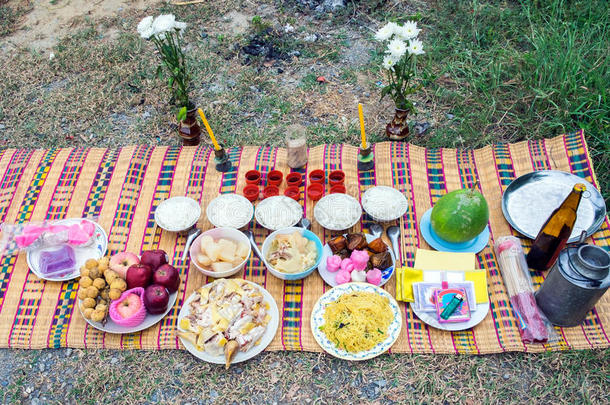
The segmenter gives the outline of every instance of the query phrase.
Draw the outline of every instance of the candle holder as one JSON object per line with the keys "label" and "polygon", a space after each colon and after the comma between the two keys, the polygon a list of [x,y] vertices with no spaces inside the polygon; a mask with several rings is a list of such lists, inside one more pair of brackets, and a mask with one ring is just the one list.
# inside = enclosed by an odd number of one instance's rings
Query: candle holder
{"label": "candle holder", "polygon": [[219,150],[214,150],[215,156],[214,160],[215,164],[216,170],[220,172],[229,172],[232,168],[232,164],[222,144],[221,147]]}
{"label": "candle holder", "polygon": [[368,171],[373,169],[375,164],[374,163],[374,154],[370,147],[360,149],[360,152],[357,157],[357,166],[359,171]]}

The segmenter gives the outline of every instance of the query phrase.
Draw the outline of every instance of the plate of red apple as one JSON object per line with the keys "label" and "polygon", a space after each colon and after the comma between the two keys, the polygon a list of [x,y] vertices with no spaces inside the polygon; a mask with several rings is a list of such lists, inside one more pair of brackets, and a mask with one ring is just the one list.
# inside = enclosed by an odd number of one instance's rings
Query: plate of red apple
{"label": "plate of red apple", "polygon": [[[110,300],[108,314],[102,322],[98,322],[85,318],[88,323],[95,328],[109,333],[120,334],[132,333],[144,330],[158,323],[171,309],[175,303],[180,285],[180,278],[178,270],[168,263],[168,257],[165,251],[160,250],[143,251],[140,257],[130,252],[122,252],[114,254],[110,259],[109,268],[125,281],[127,286],[124,292],[110,290]],[[82,314],[82,305],[79,306]]]}

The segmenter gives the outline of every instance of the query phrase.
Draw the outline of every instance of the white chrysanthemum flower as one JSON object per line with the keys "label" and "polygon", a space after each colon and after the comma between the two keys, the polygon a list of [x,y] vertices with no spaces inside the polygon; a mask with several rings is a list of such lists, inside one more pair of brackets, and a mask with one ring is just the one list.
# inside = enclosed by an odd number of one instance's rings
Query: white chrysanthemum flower
{"label": "white chrysanthemum flower", "polygon": [[153,21],[153,17],[151,16],[147,16],[141,20],[137,27],[137,30],[141,37],[145,39],[149,39],[154,33],[153,26],[152,28]]}
{"label": "white chrysanthemum flower", "polygon": [[177,29],[182,32],[186,29],[187,25],[185,22],[180,22],[176,21],[175,24],[175,29]]}
{"label": "white chrysanthemum flower", "polygon": [[423,46],[422,41],[415,39],[413,39],[409,41],[409,43],[408,50],[409,54],[418,55],[424,54]]}
{"label": "white chrysanthemum flower", "polygon": [[388,45],[388,47],[387,51],[395,60],[399,59],[405,54],[406,50],[406,43],[401,40],[397,38],[391,41]]}
{"label": "white chrysanthemum flower", "polygon": [[382,67],[388,70],[392,68],[393,68],[396,63],[396,60],[390,55],[386,55],[383,60]]}
{"label": "white chrysanthemum flower", "polygon": [[172,14],[167,14],[163,15],[160,15],[153,20],[152,27],[155,35],[163,34],[175,28],[176,26],[175,16]]}
{"label": "white chrysanthemum flower", "polygon": [[388,22],[388,23],[378,30],[375,35],[375,39],[379,41],[382,41],[390,39],[395,33],[398,26],[396,23],[392,22]]}
{"label": "white chrysanthemum flower", "polygon": [[407,21],[404,25],[398,28],[396,32],[397,36],[403,40],[406,41],[410,39],[416,38],[421,30],[417,28],[417,23],[414,21]]}

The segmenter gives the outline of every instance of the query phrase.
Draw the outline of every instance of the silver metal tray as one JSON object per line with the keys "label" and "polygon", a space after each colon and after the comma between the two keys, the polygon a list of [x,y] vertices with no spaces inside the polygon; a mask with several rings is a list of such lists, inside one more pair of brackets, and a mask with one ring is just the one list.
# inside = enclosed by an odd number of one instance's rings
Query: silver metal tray
{"label": "silver metal tray", "polygon": [[582,183],[586,185],[586,190],[583,194],[577,213],[577,219],[572,233],[568,242],[576,242],[584,229],[588,237],[600,228],[606,215],[606,209],[604,200],[599,191],[589,182],[575,175],[561,171],[547,170],[528,173],[512,181],[505,191],[502,198],[502,209],[504,216],[513,228],[529,238],[534,239],[544,223],[550,215],[565,199],[576,183]]}

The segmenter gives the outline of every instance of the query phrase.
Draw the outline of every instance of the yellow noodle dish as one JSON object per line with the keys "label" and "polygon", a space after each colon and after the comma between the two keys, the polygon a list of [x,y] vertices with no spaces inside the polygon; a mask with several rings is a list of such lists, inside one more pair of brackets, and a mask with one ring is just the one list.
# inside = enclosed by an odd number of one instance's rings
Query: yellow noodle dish
{"label": "yellow noodle dish", "polygon": [[288,234],[278,234],[272,241],[267,257],[268,262],[272,265],[275,270],[285,273],[299,273],[308,269],[316,263],[317,255],[316,245],[314,241],[307,239],[298,231]]}
{"label": "yellow noodle dish", "polygon": [[388,298],[371,292],[352,292],[343,295],[326,306],[324,314],[325,323],[320,328],[327,338],[339,348],[354,353],[369,350],[385,340],[388,335],[388,328],[394,317]]}

